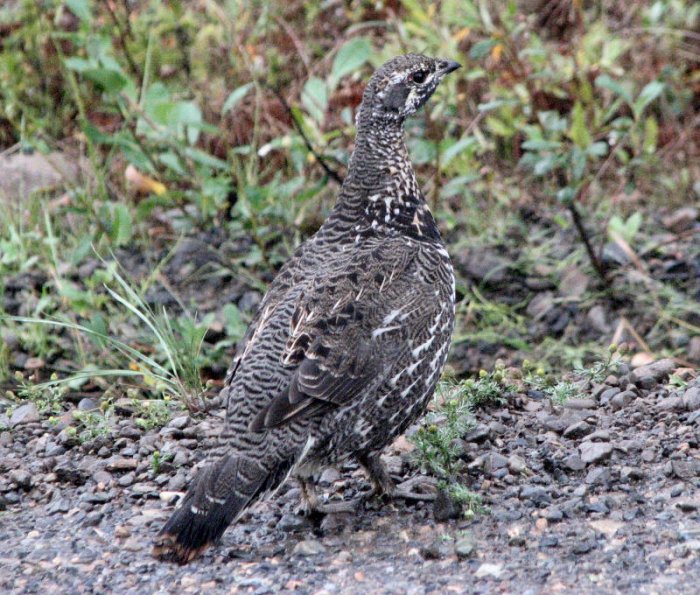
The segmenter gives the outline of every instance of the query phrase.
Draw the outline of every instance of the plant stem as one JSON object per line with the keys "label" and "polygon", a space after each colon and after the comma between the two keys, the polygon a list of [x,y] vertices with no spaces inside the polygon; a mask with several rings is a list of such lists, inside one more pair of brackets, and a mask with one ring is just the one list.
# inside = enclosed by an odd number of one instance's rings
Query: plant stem
{"label": "plant stem", "polygon": [[605,270],[601,262],[593,250],[588,234],[583,223],[582,218],[574,201],[572,201],[566,206],[571,214],[574,225],[576,228],[580,238],[583,242],[590,260],[597,274],[607,289],[610,289],[610,282],[605,272]]}

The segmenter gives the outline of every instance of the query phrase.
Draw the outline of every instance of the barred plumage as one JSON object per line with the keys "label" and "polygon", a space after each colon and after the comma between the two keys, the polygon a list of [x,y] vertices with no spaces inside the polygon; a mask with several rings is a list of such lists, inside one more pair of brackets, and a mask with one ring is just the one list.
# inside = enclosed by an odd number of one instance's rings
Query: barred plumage
{"label": "barred plumage", "polygon": [[395,57],[376,72],[366,88],[357,119],[357,139],[346,179],[332,214],[315,235],[299,247],[274,280],[248,330],[227,377],[224,391],[228,399],[227,419],[216,450],[218,459],[198,474],[183,501],[157,537],[154,553],[158,558],[186,563],[213,542],[248,506],[280,485],[289,474],[307,483],[320,468],[353,457],[362,463],[382,490],[392,489],[377,457],[383,448],[422,415],[433,392],[446,358],[454,322],[454,277],[450,260],[432,216],[417,183],[403,139],[403,120],[426,102],[444,76],[459,67],[458,63],[416,55]]}

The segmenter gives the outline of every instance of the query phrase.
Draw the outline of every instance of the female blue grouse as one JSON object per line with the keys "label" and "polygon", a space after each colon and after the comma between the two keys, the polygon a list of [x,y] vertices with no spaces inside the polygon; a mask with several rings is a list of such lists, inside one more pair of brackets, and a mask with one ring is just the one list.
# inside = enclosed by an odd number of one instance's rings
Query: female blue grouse
{"label": "female blue grouse", "polygon": [[445,363],[453,327],[455,290],[452,265],[433,218],[418,185],[403,139],[403,122],[429,99],[444,76],[458,68],[459,63],[417,55],[396,56],[376,71],[366,88],[357,118],[357,139],[347,175],[331,215],[315,235],[299,247],[274,280],[248,330],[227,377],[224,391],[228,398],[227,420],[214,454],[219,458],[199,473],[182,502],[158,535],[154,549],[155,557],[186,564],[214,542],[245,509],[276,488],[290,475],[302,482],[309,506],[318,506],[308,482],[319,469],[353,457],[365,467],[378,491],[394,495],[394,485],[378,459],[382,449],[424,413]]}

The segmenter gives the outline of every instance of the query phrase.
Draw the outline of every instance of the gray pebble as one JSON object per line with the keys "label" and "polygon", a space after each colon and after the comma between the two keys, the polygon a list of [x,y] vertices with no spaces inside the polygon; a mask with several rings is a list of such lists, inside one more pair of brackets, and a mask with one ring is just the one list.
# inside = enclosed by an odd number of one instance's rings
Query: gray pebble
{"label": "gray pebble", "polygon": [[585,442],[579,446],[581,458],[582,461],[587,464],[595,463],[606,459],[611,455],[613,448],[611,444],[606,442]]}
{"label": "gray pebble", "polygon": [[10,426],[14,427],[18,425],[38,421],[40,418],[36,405],[31,402],[20,406],[15,409],[10,419]]}
{"label": "gray pebble", "polygon": [[309,539],[298,542],[294,547],[293,552],[294,555],[305,556],[313,556],[322,554],[326,552],[326,548],[319,540]]}

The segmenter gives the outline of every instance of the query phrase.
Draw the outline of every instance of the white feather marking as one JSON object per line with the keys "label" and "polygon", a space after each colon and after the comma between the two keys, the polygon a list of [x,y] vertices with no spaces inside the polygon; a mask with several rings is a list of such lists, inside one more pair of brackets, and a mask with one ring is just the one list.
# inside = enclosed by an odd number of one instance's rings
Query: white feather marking
{"label": "white feather marking", "polygon": [[434,340],[434,336],[431,336],[427,341],[412,350],[412,358],[416,358],[424,351],[428,349]]}
{"label": "white feather marking", "polygon": [[378,329],[373,330],[372,335],[372,339],[375,339],[385,333],[394,330],[401,328],[400,326],[396,325],[392,326],[389,326],[377,328]]}

